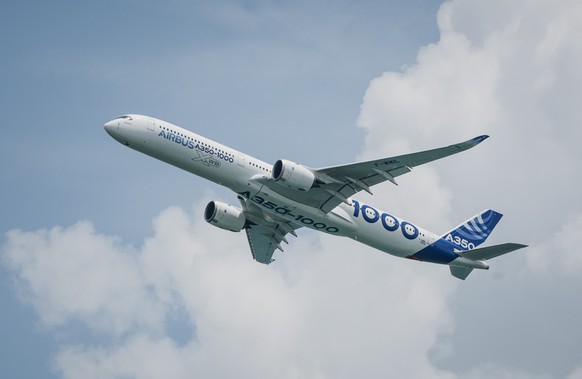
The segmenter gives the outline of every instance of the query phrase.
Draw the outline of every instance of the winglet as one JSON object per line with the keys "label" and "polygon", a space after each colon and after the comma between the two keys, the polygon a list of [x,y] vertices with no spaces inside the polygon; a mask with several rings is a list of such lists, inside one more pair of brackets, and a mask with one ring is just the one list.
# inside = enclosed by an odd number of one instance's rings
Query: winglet
{"label": "winglet", "polygon": [[482,142],[486,139],[489,138],[489,135],[482,135],[477,137],[476,137],[470,140],[474,145],[476,145]]}

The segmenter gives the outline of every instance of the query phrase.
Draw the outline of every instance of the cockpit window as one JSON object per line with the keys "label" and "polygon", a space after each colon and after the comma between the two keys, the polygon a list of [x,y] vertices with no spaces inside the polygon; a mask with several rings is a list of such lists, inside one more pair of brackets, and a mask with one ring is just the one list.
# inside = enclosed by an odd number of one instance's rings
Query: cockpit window
{"label": "cockpit window", "polygon": [[132,117],[127,115],[122,116],[118,117],[118,119],[123,119],[132,120]]}

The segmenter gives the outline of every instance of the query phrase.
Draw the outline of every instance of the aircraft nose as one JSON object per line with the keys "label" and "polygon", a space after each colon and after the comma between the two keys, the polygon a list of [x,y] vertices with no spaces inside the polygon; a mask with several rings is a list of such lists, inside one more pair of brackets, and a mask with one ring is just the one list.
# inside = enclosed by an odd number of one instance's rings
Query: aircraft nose
{"label": "aircraft nose", "polygon": [[108,122],[104,124],[104,127],[107,133],[114,139],[123,144],[127,146],[129,146],[127,139],[124,135],[123,130],[120,130],[120,121],[119,119],[115,119],[113,120]]}
{"label": "aircraft nose", "polygon": [[117,126],[118,122],[117,120],[112,120],[104,124],[104,127],[107,132],[110,133],[113,128],[113,127]]}

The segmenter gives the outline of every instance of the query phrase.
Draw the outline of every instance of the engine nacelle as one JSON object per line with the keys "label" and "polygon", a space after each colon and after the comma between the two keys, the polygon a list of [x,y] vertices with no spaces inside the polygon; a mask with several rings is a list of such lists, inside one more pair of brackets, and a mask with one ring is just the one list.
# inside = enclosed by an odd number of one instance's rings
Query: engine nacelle
{"label": "engine nacelle", "polygon": [[307,191],[312,187],[315,181],[315,174],[307,168],[303,166],[293,162],[285,160],[278,160],[273,167],[272,176],[274,180],[279,181],[290,188],[298,190]]}
{"label": "engine nacelle", "polygon": [[240,232],[243,228],[246,222],[246,218],[242,210],[231,205],[216,201],[212,201],[207,204],[204,213],[204,219],[212,225],[223,229],[235,232]]}

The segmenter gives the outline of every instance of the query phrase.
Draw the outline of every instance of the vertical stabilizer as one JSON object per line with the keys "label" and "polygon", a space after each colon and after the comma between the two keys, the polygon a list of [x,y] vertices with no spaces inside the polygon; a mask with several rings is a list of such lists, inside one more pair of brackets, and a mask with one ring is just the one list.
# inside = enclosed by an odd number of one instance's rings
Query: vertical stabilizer
{"label": "vertical stabilizer", "polygon": [[472,217],[452,230],[444,234],[441,238],[455,245],[455,249],[462,252],[476,248],[486,240],[501,218],[502,214],[492,210],[486,210]]}

